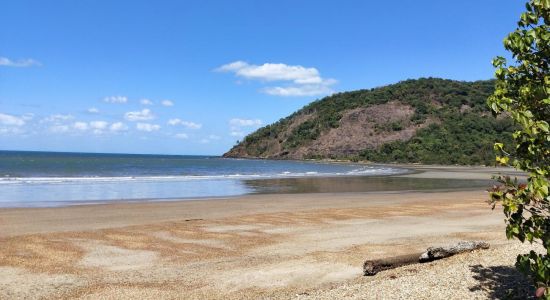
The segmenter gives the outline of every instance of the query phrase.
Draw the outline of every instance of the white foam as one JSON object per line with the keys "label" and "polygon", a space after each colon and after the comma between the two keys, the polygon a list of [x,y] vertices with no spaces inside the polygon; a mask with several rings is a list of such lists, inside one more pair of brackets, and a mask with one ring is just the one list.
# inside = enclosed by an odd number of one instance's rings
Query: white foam
{"label": "white foam", "polygon": [[59,184],[82,183],[102,183],[125,182],[139,182],[164,181],[168,182],[179,181],[210,180],[234,180],[284,178],[309,177],[355,176],[395,175],[407,172],[407,170],[403,169],[383,167],[376,167],[364,166],[350,171],[338,173],[327,173],[311,171],[294,173],[287,171],[275,174],[242,174],[212,175],[192,175],[170,176],[121,176],[99,177],[95,176],[85,177],[4,177],[0,178],[0,185],[13,184]]}

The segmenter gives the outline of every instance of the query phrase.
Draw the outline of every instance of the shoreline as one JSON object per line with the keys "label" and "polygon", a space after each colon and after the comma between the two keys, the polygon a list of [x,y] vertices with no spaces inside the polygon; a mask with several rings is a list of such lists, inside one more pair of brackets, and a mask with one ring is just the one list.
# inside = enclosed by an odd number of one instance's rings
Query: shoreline
{"label": "shoreline", "polygon": [[[489,209],[487,192],[481,187],[467,190],[432,191],[398,191],[349,193],[258,194],[211,200],[160,201],[69,206],[48,208],[16,208],[0,209],[0,290],[0,298],[106,299],[158,299],[169,298],[220,299],[264,298],[275,299],[315,299],[440,298],[460,295],[464,298],[491,298],[491,284],[480,280],[479,270],[489,274],[492,269],[474,269],[470,266],[483,264],[483,268],[513,266],[518,251],[528,251],[529,246],[505,239],[502,211]],[[406,266],[385,272],[371,278],[362,277],[362,261],[421,252],[428,247],[447,245],[462,240],[484,240],[491,244],[489,252],[475,252],[428,264]],[[450,180],[484,176],[494,171],[432,170],[410,176],[446,177]]]}
{"label": "shoreline", "polygon": [[[298,176],[255,178],[229,178],[223,179],[223,184],[229,188],[238,189],[227,194],[218,190],[210,195],[169,196],[168,195],[153,197],[137,197],[133,196],[116,198],[105,198],[61,199],[49,198],[33,200],[26,202],[24,200],[0,202],[0,209],[51,207],[60,207],[76,205],[100,205],[110,203],[129,203],[167,201],[192,201],[196,200],[207,201],[219,199],[231,199],[251,195],[279,194],[342,193],[363,193],[401,191],[432,191],[436,192],[456,190],[467,190],[491,186],[491,177],[502,173],[523,178],[523,174],[509,168],[479,167],[475,168],[446,166],[416,165],[371,165],[374,167],[387,168],[399,168],[404,172],[393,174],[361,175],[338,175]],[[102,181],[98,183],[78,183],[83,188],[90,184],[94,185],[94,189],[100,189],[105,185],[112,185],[119,193],[123,193],[122,188],[116,181]],[[164,182],[145,181],[142,183],[138,180],[130,183],[136,188],[146,186],[150,189],[155,188],[154,184],[164,184]],[[45,188],[59,193],[61,186],[46,184]],[[165,182],[172,185],[175,194],[179,180]],[[185,181],[186,189],[192,188],[195,181]],[[196,184],[200,184],[204,189],[209,181],[196,181]],[[38,186],[30,185],[35,193],[39,193]],[[78,191],[70,184],[71,191]],[[11,189],[18,188],[10,185],[6,185]]]}
{"label": "shoreline", "polygon": [[270,196],[277,195],[299,197],[302,195],[323,195],[370,194],[374,195],[387,194],[429,193],[443,193],[450,192],[475,191],[479,189],[475,187],[466,187],[464,188],[449,188],[422,190],[417,190],[413,189],[407,190],[397,190],[362,192],[317,192],[285,193],[254,193],[238,195],[224,196],[215,196],[193,197],[185,198],[181,197],[167,198],[145,198],[125,199],[103,200],[77,201],[60,201],[55,203],[61,203],[57,205],[40,206],[40,202],[32,202],[38,204],[33,206],[0,206],[0,213],[2,210],[39,209],[73,207],[105,205],[130,205],[144,203],[170,203],[204,201],[221,201],[242,200],[243,198],[270,195]]}
{"label": "shoreline", "polygon": [[[167,201],[159,200],[126,202],[120,201],[97,204],[87,204],[52,207],[30,207],[0,208],[0,238],[12,236],[63,231],[86,230],[142,225],[152,223],[199,219],[210,219],[236,217],[249,214],[276,213],[291,211],[328,209],[337,208],[362,208],[420,201],[424,203],[449,201],[457,195],[466,195],[470,198],[474,195],[484,194],[485,192],[473,189],[460,191],[455,190],[439,191],[395,191],[364,193],[257,194],[232,197]],[[398,200],[406,197],[406,201]]]}

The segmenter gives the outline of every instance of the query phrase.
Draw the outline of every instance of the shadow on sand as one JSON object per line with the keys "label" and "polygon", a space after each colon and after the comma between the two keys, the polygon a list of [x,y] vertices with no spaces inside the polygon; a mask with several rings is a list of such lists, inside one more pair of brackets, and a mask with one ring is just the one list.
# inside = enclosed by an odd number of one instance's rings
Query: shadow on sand
{"label": "shadow on sand", "polygon": [[482,290],[487,292],[490,299],[535,299],[534,294],[535,288],[527,278],[515,268],[507,266],[499,266],[485,267],[481,265],[473,265],[469,267],[473,274],[474,272],[473,278],[477,280],[478,284],[470,288],[471,291],[477,291]]}

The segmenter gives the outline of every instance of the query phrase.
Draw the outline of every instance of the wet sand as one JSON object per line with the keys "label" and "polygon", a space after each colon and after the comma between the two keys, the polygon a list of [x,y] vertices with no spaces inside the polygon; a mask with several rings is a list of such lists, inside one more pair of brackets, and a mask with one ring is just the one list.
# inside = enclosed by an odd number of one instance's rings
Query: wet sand
{"label": "wet sand", "polygon": [[[227,199],[188,201],[125,203],[47,208],[0,209],[0,299],[36,298],[126,299],[162,299],[277,298],[284,299],[313,295],[317,298],[343,298],[348,286],[361,289],[365,299],[374,294],[382,298],[391,295],[368,285],[360,273],[363,260],[419,252],[426,248],[467,239],[481,239],[489,241],[494,249],[511,246],[505,239],[502,211],[491,211],[486,202],[487,194],[480,187],[465,191],[408,191],[365,193],[320,193],[256,195]],[[450,170],[437,170],[439,177],[468,178],[472,173]],[[405,176],[426,176],[427,172]],[[494,171],[487,170],[484,176]]]}

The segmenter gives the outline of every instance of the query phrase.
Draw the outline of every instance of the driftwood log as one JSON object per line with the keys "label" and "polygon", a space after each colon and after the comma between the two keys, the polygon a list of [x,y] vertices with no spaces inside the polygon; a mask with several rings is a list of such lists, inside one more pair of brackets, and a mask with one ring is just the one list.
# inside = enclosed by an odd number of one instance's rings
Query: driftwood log
{"label": "driftwood log", "polygon": [[436,260],[452,256],[460,253],[467,252],[479,249],[489,249],[489,244],[482,241],[462,241],[455,245],[443,247],[430,247],[425,252],[387,258],[374,260],[368,260],[363,263],[363,274],[366,276],[372,276],[377,274],[378,272],[403,266],[418,263],[430,262]]}
{"label": "driftwood log", "polygon": [[417,253],[413,254],[393,257],[375,260],[368,260],[364,262],[363,269],[363,274],[366,276],[372,276],[377,274],[378,272],[399,267],[401,266],[413,264],[418,262],[418,258],[423,253]]}
{"label": "driftwood log", "polygon": [[460,253],[467,252],[479,249],[489,249],[489,244],[485,242],[481,241],[463,241],[453,246],[447,247],[431,247],[419,257],[419,262],[428,262],[452,256]]}

